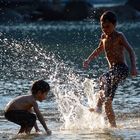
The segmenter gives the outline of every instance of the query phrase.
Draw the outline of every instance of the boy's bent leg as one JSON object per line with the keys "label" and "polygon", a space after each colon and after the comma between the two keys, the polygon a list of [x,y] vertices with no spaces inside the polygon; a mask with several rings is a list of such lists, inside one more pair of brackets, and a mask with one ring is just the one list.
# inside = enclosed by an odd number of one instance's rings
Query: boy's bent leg
{"label": "boy's bent leg", "polygon": [[29,117],[28,115],[29,119],[28,117],[28,123],[26,124],[25,131],[26,134],[30,134],[30,133],[36,122],[36,115],[32,113],[29,113]]}
{"label": "boy's bent leg", "polygon": [[27,134],[31,134],[30,133],[33,127],[26,127],[25,129],[25,133]]}
{"label": "boy's bent leg", "polygon": [[30,134],[31,131],[33,127],[23,126],[22,125],[18,133],[18,134],[23,133]]}
{"label": "boy's bent leg", "polygon": [[104,100],[105,95],[105,91],[104,90],[100,90],[98,94],[99,94],[98,100],[97,103],[97,107],[100,108],[102,107]]}
{"label": "boy's bent leg", "polygon": [[18,133],[18,134],[26,132],[25,131],[25,127],[23,126],[22,125]]}
{"label": "boy's bent leg", "polygon": [[97,103],[95,108],[91,108],[89,109],[91,112],[95,111],[93,112],[101,113],[102,107],[104,100],[104,91],[102,90],[100,90],[98,94],[98,96]]}
{"label": "boy's bent leg", "polygon": [[105,112],[106,114],[111,127],[116,127],[116,123],[115,116],[112,106],[112,100],[113,99],[109,98],[105,101],[104,105],[105,107]]}
{"label": "boy's bent leg", "polygon": [[36,115],[27,111],[21,110],[12,110],[14,111],[9,111],[5,113],[5,117],[10,121],[15,123],[21,126],[21,127],[18,133],[25,133],[23,132],[27,133],[28,132],[29,134],[36,121]]}

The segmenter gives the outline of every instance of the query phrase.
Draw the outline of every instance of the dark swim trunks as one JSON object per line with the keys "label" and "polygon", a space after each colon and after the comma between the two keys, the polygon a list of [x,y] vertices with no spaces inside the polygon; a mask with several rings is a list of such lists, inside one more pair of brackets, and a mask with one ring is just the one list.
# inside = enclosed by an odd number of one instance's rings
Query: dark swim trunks
{"label": "dark swim trunks", "polygon": [[33,127],[35,125],[36,119],[36,115],[27,111],[21,110],[13,110],[5,112],[5,117],[6,119],[19,125],[22,127]]}
{"label": "dark swim trunks", "polygon": [[107,73],[103,74],[100,78],[100,90],[104,90],[105,92],[105,97],[111,97],[113,101],[113,99],[115,94],[115,92],[117,88],[119,83],[127,78],[129,73],[128,67],[124,64],[117,64],[113,66]]}

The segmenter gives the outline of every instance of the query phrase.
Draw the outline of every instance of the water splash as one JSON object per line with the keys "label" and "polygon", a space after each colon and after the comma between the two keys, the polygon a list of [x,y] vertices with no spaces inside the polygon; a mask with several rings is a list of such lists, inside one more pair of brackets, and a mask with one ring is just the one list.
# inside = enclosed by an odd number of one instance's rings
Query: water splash
{"label": "water splash", "polygon": [[97,99],[96,101],[97,96],[98,95],[94,94],[94,88],[93,88],[96,84],[92,80],[85,78],[84,77],[81,81],[76,75],[72,74],[74,75],[67,75],[69,80],[67,84],[66,83],[66,82],[62,84],[57,84],[55,87],[54,92],[58,106],[61,115],[60,117],[63,124],[61,128],[62,129],[78,130],[87,129],[91,130],[99,128],[105,128],[104,115],[92,112],[92,114],[89,110],[89,107],[95,107],[96,103]]}
{"label": "water splash", "polygon": [[[12,77],[22,78],[35,79],[40,77],[48,80],[52,86],[53,92],[54,93],[60,114],[60,119],[63,123],[61,129],[92,129],[102,127],[104,127],[103,116],[95,113],[91,113],[88,109],[90,107],[95,107],[96,103],[96,97],[94,93],[94,88],[97,84],[92,80],[88,79],[79,74],[75,68],[71,66],[70,62],[64,62],[53,54],[54,53],[47,52],[47,49],[42,49],[38,44],[34,44],[31,40],[27,40],[22,42],[15,40],[9,41],[8,39],[4,39],[2,43],[6,46],[3,51],[4,53],[3,57],[4,61],[3,72],[5,72],[6,77]],[[10,67],[10,71],[7,71],[7,67]]]}

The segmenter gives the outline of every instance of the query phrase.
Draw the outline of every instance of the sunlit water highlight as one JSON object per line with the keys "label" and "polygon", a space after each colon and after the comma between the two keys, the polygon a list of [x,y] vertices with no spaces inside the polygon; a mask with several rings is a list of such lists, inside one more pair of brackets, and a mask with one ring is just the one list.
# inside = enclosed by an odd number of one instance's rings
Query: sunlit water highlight
{"label": "sunlit water highlight", "polygon": [[[101,57],[92,64],[88,70],[84,70],[82,67],[82,62],[91,52],[96,46],[100,31],[97,23],[85,23],[82,22],[78,23],[54,23],[47,23],[47,25],[29,25],[1,26],[0,55],[1,59],[0,64],[0,96],[1,100],[0,105],[0,137],[5,140],[10,139],[36,139],[40,140],[55,139],[72,139],[77,140],[86,139],[97,139],[101,140],[108,139],[139,139],[140,135],[140,99],[139,76],[133,79],[129,78],[126,81],[123,85],[119,87],[114,99],[114,110],[115,110],[118,128],[114,129],[109,128],[104,112],[102,114],[90,113],[88,109],[95,106],[98,87],[98,75],[107,70],[106,68],[107,64],[105,62],[103,57]],[[3,115],[4,107],[8,101],[16,96],[24,94],[29,94],[29,89],[34,80],[41,79],[43,78],[51,84],[51,91],[46,101],[42,103],[39,103],[40,108],[44,116],[48,121],[48,126],[52,131],[52,136],[46,136],[42,131],[42,134],[37,134],[33,131],[32,135],[24,136],[26,135],[16,136],[19,126],[5,120]],[[138,29],[140,32],[139,23],[131,25],[131,23],[127,25],[120,24],[118,25],[119,29],[125,32],[128,38],[135,47],[137,57],[137,61],[139,58],[139,38]],[[129,32],[131,31],[126,28],[130,27],[132,31],[130,36]],[[139,69],[139,60],[137,62],[137,66]],[[43,132],[42,126],[38,123]]]}

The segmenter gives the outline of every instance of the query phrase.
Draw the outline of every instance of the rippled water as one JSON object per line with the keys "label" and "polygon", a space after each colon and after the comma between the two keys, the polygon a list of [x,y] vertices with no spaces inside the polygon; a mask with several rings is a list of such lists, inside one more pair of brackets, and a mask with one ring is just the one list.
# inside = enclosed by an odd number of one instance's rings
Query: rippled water
{"label": "rippled water", "polygon": [[[135,78],[129,77],[118,89],[114,99],[113,106],[115,111],[118,128],[114,129],[107,128],[106,122],[103,115],[98,116],[97,114],[91,113],[87,110],[89,106],[94,106],[96,100],[95,95],[98,89],[98,76],[103,72],[107,70],[107,64],[103,55],[93,62],[91,64],[89,70],[84,70],[82,67],[82,62],[91,52],[91,51],[97,47],[99,37],[101,32],[98,23],[88,21],[90,22],[54,22],[30,24],[23,24],[8,26],[0,25],[0,99],[1,97],[0,106],[0,137],[3,139],[36,139],[40,140],[55,139],[71,139],[75,140],[88,139],[98,139],[102,140],[109,139],[139,139],[140,135],[140,89],[140,79],[139,75]],[[40,108],[45,118],[48,122],[48,126],[52,131],[52,136],[47,136],[44,134],[35,134],[34,132],[28,136],[16,136],[19,126],[5,120],[3,114],[4,107],[8,101],[16,96],[24,94],[29,94],[30,87],[33,81],[38,79],[43,79],[49,82],[51,86],[51,91],[46,101],[42,103],[39,103]],[[118,29],[124,32],[136,53],[137,59],[137,67],[139,71],[140,64],[139,62],[140,56],[140,50],[139,46],[140,42],[140,22],[133,22],[131,23],[118,23]],[[38,123],[42,131],[44,131],[39,122]]]}

